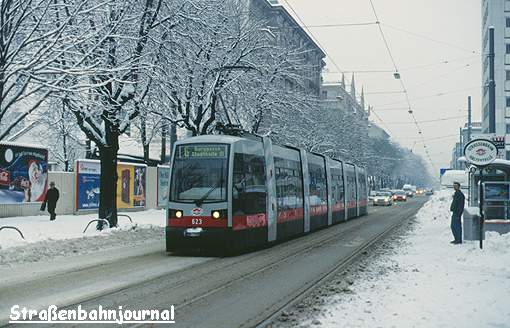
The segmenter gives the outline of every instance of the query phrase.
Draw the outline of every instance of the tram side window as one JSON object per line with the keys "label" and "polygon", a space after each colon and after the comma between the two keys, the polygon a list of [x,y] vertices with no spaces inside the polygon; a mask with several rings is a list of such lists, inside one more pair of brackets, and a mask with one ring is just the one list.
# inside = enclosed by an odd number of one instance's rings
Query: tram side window
{"label": "tram side window", "polygon": [[350,201],[355,201],[356,199],[356,183],[355,178],[353,174],[349,172],[348,174],[347,172],[347,200]]}
{"label": "tram side window", "polygon": [[332,198],[335,204],[338,204],[343,203],[344,199],[344,187],[343,182],[342,171],[339,169],[333,168],[332,170],[331,168],[332,186]]}
{"label": "tram side window", "polygon": [[234,153],[233,183],[233,191],[232,195],[233,205],[233,215],[246,215],[262,213],[266,213],[266,196],[267,190],[266,186],[265,163],[263,156],[253,155],[241,153]]}
{"label": "tram side window", "polygon": [[360,187],[360,199],[361,199],[365,200],[367,196],[366,197],[367,193],[366,182],[364,174],[360,173],[358,175],[358,179]]}
{"label": "tram side window", "polygon": [[299,162],[275,157],[276,185],[277,209],[280,211],[290,209],[294,209],[303,207],[303,187],[301,170]]}
{"label": "tram side window", "polygon": [[327,205],[327,187],[325,171],[324,167],[320,165],[309,163],[310,180],[310,184],[309,188],[310,196],[310,206],[319,205]]}

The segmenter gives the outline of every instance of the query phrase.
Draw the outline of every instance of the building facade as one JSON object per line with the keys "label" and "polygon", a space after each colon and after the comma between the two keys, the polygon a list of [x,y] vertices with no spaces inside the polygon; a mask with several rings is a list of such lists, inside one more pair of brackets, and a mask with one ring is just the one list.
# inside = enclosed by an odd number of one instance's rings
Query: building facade
{"label": "building facade", "polygon": [[[500,136],[510,134],[510,0],[482,0],[482,83],[483,87],[482,106],[482,125],[483,133],[489,133],[489,60],[489,28],[494,26],[495,52],[495,75],[496,97],[496,112],[495,117],[496,129],[495,133]],[[510,139],[508,143],[507,150],[510,150]]]}
{"label": "building facade", "polygon": [[266,32],[270,33],[272,37],[270,38],[275,45],[288,49],[299,49],[303,65],[299,74],[305,78],[306,93],[319,97],[320,95],[322,80],[322,71],[325,65],[324,59],[326,55],[320,47],[285,8],[275,0],[245,0],[245,4],[253,17],[267,22],[267,27]]}

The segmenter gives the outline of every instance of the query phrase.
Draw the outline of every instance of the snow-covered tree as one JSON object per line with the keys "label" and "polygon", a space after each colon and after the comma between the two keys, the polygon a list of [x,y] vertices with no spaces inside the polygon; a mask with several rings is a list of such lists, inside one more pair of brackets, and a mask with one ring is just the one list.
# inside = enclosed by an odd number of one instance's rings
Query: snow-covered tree
{"label": "snow-covered tree", "polygon": [[[56,75],[54,63],[76,40],[66,37],[66,33],[70,27],[73,20],[83,13],[87,0],[76,2],[70,5],[61,0],[1,0],[0,6],[0,140],[5,138],[30,114],[43,104],[52,91],[48,86],[58,87],[64,79],[62,74]],[[59,17],[58,12],[64,10],[68,11],[66,17]]]}
{"label": "snow-covered tree", "polygon": [[126,131],[144,108],[134,105],[141,102],[136,97],[144,97],[146,86],[150,79],[145,72],[151,72],[163,31],[174,24],[175,12],[173,7],[163,0],[144,0],[110,1],[92,0],[87,3],[87,11],[79,15],[73,24],[69,38],[88,35],[78,42],[59,60],[63,70],[73,71],[77,73],[67,79],[64,87],[57,89],[67,108],[75,117],[80,128],[87,137],[95,143],[99,151],[101,166],[100,199],[99,217],[108,219],[110,226],[117,226],[116,192],[117,188],[117,155],[119,148],[119,136]]}

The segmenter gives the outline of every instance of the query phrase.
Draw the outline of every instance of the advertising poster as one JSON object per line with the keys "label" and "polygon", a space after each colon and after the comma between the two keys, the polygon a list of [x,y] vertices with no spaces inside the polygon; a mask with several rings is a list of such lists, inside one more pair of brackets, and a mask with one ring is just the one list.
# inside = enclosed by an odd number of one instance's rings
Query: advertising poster
{"label": "advertising poster", "polygon": [[158,194],[157,201],[157,206],[160,207],[166,207],[167,203],[167,199],[169,187],[170,179],[170,167],[168,166],[158,166],[157,171],[158,172],[157,177],[157,196]]}
{"label": "advertising poster", "polygon": [[0,146],[0,203],[40,202],[44,200],[46,194],[48,182],[48,174],[47,165],[48,153],[47,149],[30,147],[21,145],[2,143]]}
{"label": "advertising poster", "polygon": [[486,201],[504,201],[506,202],[510,201],[510,184],[508,183],[484,183],[484,196]]}
{"label": "advertising poster", "polygon": [[76,196],[77,202],[76,206],[77,210],[98,209],[99,207],[100,174],[100,165],[99,161],[87,161],[79,160],[77,163],[77,168],[76,173],[77,181],[76,185],[77,187]]}
{"label": "advertising poster", "polygon": [[145,192],[146,184],[146,176],[147,168],[144,166],[134,166],[134,184],[133,207],[145,207],[146,203],[146,190]]}
{"label": "advertising poster", "polygon": [[117,207],[120,209],[134,208],[141,207],[145,207],[146,199],[145,186],[146,188],[146,166],[120,163],[117,166],[118,181],[117,186]]}

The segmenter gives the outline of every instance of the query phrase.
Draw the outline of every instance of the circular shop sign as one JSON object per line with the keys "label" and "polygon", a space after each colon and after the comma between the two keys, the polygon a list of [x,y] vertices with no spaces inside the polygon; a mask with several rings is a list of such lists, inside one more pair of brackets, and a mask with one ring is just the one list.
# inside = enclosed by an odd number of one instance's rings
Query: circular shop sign
{"label": "circular shop sign", "polygon": [[464,155],[466,158],[467,162],[472,164],[476,166],[485,166],[492,163],[496,159],[498,154],[498,150],[495,144],[489,140],[483,139],[475,139],[470,142],[465,146],[464,151]]}

